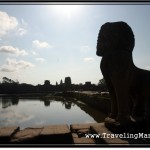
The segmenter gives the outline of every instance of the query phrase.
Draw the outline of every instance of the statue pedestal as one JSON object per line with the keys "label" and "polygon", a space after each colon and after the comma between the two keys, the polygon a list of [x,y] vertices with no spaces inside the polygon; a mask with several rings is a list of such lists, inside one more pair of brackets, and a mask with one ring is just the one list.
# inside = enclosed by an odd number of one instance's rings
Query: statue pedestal
{"label": "statue pedestal", "polygon": [[150,143],[149,141],[148,143],[148,141],[150,139],[150,135],[149,135],[149,139],[148,138],[146,139],[145,140],[144,136],[148,136],[148,134],[140,133],[128,133],[124,132],[120,133],[114,133],[109,130],[105,127],[104,123],[99,123],[97,124],[91,125],[90,129],[91,133],[91,135],[95,136],[94,137],[94,141],[95,139],[96,144],[100,144],[100,145],[102,144],[115,145],[130,146],[128,145],[146,144]]}

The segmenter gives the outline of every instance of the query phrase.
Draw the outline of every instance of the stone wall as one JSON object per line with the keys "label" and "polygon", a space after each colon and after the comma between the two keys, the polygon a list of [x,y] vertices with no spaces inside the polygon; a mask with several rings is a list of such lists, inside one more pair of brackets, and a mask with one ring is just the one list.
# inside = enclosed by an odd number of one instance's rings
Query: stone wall
{"label": "stone wall", "polygon": [[63,96],[75,98],[78,100],[82,101],[87,104],[106,113],[109,113],[110,111],[110,100],[109,96],[100,96],[102,95],[97,92],[85,91],[87,92],[83,91],[85,92],[74,92],[70,91],[72,92],[67,92],[63,93]]}

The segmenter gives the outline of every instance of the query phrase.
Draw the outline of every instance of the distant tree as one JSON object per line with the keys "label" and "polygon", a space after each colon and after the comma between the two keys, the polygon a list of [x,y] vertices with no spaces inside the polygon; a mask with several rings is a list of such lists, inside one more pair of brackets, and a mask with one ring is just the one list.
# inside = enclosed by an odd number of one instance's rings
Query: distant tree
{"label": "distant tree", "polygon": [[19,81],[16,79],[15,83],[19,84]]}
{"label": "distant tree", "polygon": [[50,81],[49,80],[45,80],[44,83],[45,86],[49,86],[50,85]]}
{"label": "distant tree", "polygon": [[56,80],[56,85],[57,87],[58,83]]}
{"label": "distant tree", "polygon": [[88,81],[84,83],[86,84],[84,85],[91,86],[91,83],[92,82]]}
{"label": "distant tree", "polygon": [[9,83],[9,79],[7,77],[3,77],[2,79],[2,83]]}
{"label": "distant tree", "polygon": [[6,77],[3,77],[2,79],[2,83],[15,83],[15,81],[13,81],[13,80]]}
{"label": "distant tree", "polygon": [[108,90],[107,85],[104,78],[103,78],[99,80],[98,85],[101,89],[101,90],[106,91]]}

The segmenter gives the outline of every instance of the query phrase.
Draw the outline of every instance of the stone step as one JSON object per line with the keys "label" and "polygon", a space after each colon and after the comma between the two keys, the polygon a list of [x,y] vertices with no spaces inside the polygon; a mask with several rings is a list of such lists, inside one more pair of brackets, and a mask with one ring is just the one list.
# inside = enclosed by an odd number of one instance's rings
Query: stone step
{"label": "stone step", "polygon": [[38,127],[32,127],[26,128],[20,131],[19,131],[12,137],[11,142],[13,144],[72,144],[73,142],[71,133],[69,128],[68,125],[48,125],[50,126]]}
{"label": "stone step", "polygon": [[90,128],[91,135],[95,136],[91,138],[94,138],[96,143],[99,144],[101,143],[106,144],[117,144],[121,145],[120,144],[126,145],[130,144],[125,140],[123,140],[119,138],[112,138],[108,135],[112,135],[113,133],[106,128],[104,124],[105,123],[97,123],[99,124],[92,125]]}
{"label": "stone step", "polygon": [[0,144],[3,144],[10,143],[10,141],[13,135],[18,132],[20,128],[18,127],[0,127]]}
{"label": "stone step", "polygon": [[39,136],[44,127],[28,127],[30,128],[26,128],[16,133],[12,138],[10,142],[13,144],[34,144],[38,142],[39,142]]}
{"label": "stone step", "polygon": [[72,134],[73,139],[73,143],[76,144],[83,144],[81,145],[88,144],[93,144],[91,145],[95,144],[95,141],[94,140],[90,138],[86,138],[85,135],[86,134],[90,133],[90,126],[95,124],[96,123],[93,123],[89,124],[74,124],[70,125],[70,129]]}
{"label": "stone step", "polygon": [[71,124],[70,126],[70,130],[73,132],[75,132],[81,129],[89,129],[91,125],[96,125],[96,123],[87,123],[85,124]]}
{"label": "stone step", "polygon": [[[143,138],[134,138],[134,136],[136,137],[138,133],[128,133],[124,132],[119,134],[115,133],[112,132],[105,127],[104,123],[98,123],[94,125],[91,125],[90,130],[91,135],[95,136],[94,137],[94,141],[95,139],[96,144],[100,144],[101,143],[111,145],[135,145],[150,144],[150,140],[146,138],[145,139]],[[115,134],[120,135],[117,137],[115,137]],[[101,134],[103,138],[100,138],[100,136]],[[143,134],[142,132],[141,134]]]}
{"label": "stone step", "polygon": [[[123,146],[131,144],[149,144],[150,140],[148,139],[144,139],[124,138],[119,136],[115,137],[117,133],[114,133],[109,130],[105,127],[104,123],[91,123],[87,124],[74,124],[70,125],[70,130],[68,126],[69,125],[63,124],[65,125],[55,125],[39,126],[26,128],[22,130],[19,129],[19,127],[0,127],[0,144],[29,144],[37,144],[35,145],[42,144],[68,144],[83,145],[83,146],[88,144],[93,145],[99,144],[101,145],[105,144],[110,145],[123,145]],[[103,138],[100,137],[102,136]]]}
{"label": "stone step", "polygon": [[92,145],[90,144],[95,145],[95,141],[93,139],[89,138],[89,139],[85,137],[79,137],[77,134],[73,133],[72,135],[73,139],[73,143],[76,145],[77,144],[84,144],[82,145],[87,144],[89,144]]}
{"label": "stone step", "polygon": [[64,124],[66,125],[54,125],[44,126],[44,127],[39,136],[40,141],[41,143],[52,144],[72,144],[73,142],[71,133],[69,128],[68,125]]}

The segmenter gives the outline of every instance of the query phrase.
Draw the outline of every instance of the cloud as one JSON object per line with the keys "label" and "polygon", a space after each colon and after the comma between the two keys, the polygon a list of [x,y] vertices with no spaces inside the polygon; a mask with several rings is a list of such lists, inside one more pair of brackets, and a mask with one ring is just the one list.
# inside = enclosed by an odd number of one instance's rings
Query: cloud
{"label": "cloud", "polygon": [[38,121],[40,122],[35,122],[35,125],[44,125],[45,123],[45,121]]}
{"label": "cloud", "polygon": [[35,58],[35,60],[42,63],[46,61],[44,58]]}
{"label": "cloud", "polygon": [[17,56],[21,55],[25,56],[23,55],[27,55],[27,52],[25,50],[21,50],[18,48],[14,47],[10,45],[6,45],[8,46],[0,46],[0,52],[12,54],[16,54]]}
{"label": "cloud", "polygon": [[51,48],[53,46],[50,46],[47,42],[43,42],[38,40],[34,40],[32,43],[35,47],[40,48]]}
{"label": "cloud", "polygon": [[14,59],[7,58],[6,62],[0,69],[0,71],[5,72],[13,72],[17,71],[21,69],[26,69],[32,67],[33,67],[35,66],[31,63],[23,60],[17,61]]}
{"label": "cloud", "polygon": [[0,37],[4,36],[5,35],[10,31],[14,29],[18,26],[18,22],[16,18],[8,15],[6,12],[0,11]]}
{"label": "cloud", "polygon": [[34,55],[38,55],[38,53],[34,51],[32,51],[30,52]]}
{"label": "cloud", "polygon": [[21,28],[18,28],[17,33],[17,35],[23,36],[24,35],[27,33],[27,30],[23,28],[19,27]]}
{"label": "cloud", "polygon": [[146,70],[150,70],[150,66],[148,66],[147,65]]}
{"label": "cloud", "polygon": [[16,70],[16,68],[10,68],[9,66],[5,66],[5,64],[0,70],[0,71],[5,72],[15,72]]}
{"label": "cloud", "polygon": [[90,47],[87,45],[83,45],[85,46],[81,46],[80,49],[82,52],[86,52],[90,50]]}
{"label": "cloud", "polygon": [[86,62],[93,62],[94,60],[95,59],[91,57],[87,57],[83,59],[85,63]]}
{"label": "cloud", "polygon": [[8,108],[6,109],[8,110],[5,109],[2,115],[1,111],[2,112],[1,110],[0,113],[0,120],[2,125],[5,126],[11,125],[12,126],[16,124],[21,123],[27,122],[33,119],[34,117],[35,119],[35,116],[31,114],[22,113],[13,109],[10,107]]}
{"label": "cloud", "polygon": [[16,116],[15,116],[17,121],[20,123],[22,123],[30,120],[34,118],[35,117],[31,114],[32,115],[22,114],[16,114]]}
{"label": "cloud", "polygon": [[24,20],[25,19],[21,19],[21,23],[19,23],[19,26],[18,26],[16,34],[20,36],[22,36],[26,34],[27,33],[27,29],[28,25]]}
{"label": "cloud", "polygon": [[21,19],[21,24],[24,26],[28,26],[27,21],[26,23],[24,19]]}
{"label": "cloud", "polygon": [[6,35],[10,33],[10,31],[13,36],[16,35],[22,36],[26,34],[27,32],[27,28],[26,30],[27,24],[22,18],[21,22],[18,21],[16,17],[11,16],[6,12],[0,11],[0,38],[1,38]]}

